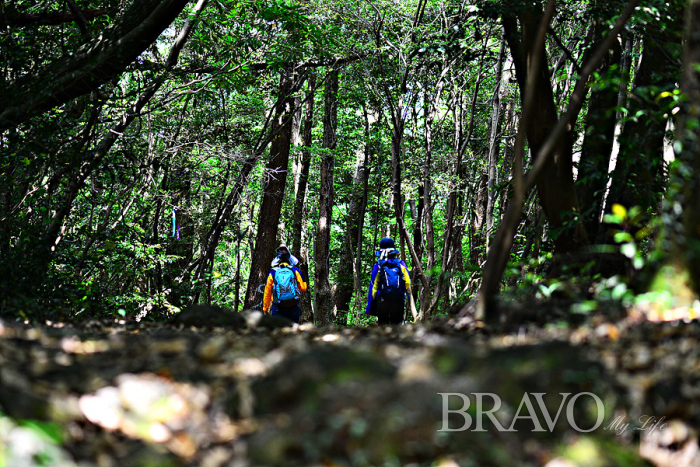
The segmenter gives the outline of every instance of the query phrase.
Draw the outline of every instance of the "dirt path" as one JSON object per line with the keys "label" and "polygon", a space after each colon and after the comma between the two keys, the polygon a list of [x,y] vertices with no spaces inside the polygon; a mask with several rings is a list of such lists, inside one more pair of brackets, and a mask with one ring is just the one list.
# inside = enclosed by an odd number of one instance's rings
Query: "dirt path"
{"label": "dirt path", "polygon": [[[0,413],[0,465],[170,466],[340,465],[357,466],[440,465],[646,465],[639,452],[659,465],[691,466],[698,447],[696,432],[700,418],[700,326],[696,323],[599,323],[572,330],[561,328],[522,328],[514,334],[496,335],[480,329],[457,330],[446,322],[383,328],[318,328],[308,325],[280,328],[251,314],[227,327],[201,328],[145,323],[93,322],[77,327],[65,325],[30,327],[0,322]],[[600,411],[595,398],[581,393],[595,394],[604,406],[604,418],[590,434],[576,431],[596,426]],[[502,403],[492,419],[483,413],[494,406],[494,396],[476,394],[493,393]],[[465,431],[438,431],[463,427],[469,417],[472,423]],[[550,430],[544,409],[556,420]],[[536,408],[534,417],[527,411],[528,401]],[[444,422],[445,407],[453,411]],[[483,431],[477,431],[477,421],[483,421]]]}

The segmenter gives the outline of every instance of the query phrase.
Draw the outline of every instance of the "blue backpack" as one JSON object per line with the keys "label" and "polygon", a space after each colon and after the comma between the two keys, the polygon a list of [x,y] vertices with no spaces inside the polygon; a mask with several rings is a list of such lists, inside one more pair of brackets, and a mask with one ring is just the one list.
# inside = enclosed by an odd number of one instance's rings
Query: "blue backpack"
{"label": "blue backpack", "polygon": [[295,272],[288,266],[280,266],[278,270],[275,273],[274,280],[273,295],[275,304],[282,307],[290,307],[296,305],[300,296],[299,294]]}
{"label": "blue backpack", "polygon": [[402,269],[401,268],[399,259],[387,259],[379,262],[379,267],[378,271],[379,277],[379,285],[377,295],[385,300],[395,301],[402,300],[406,291],[406,286]]}

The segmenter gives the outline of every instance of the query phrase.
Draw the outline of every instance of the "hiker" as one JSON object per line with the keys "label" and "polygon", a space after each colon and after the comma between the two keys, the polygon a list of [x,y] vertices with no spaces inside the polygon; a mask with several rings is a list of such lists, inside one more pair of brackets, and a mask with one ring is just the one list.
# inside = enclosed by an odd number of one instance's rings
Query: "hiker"
{"label": "hiker", "polygon": [[[301,311],[299,302],[300,294],[307,290],[307,285],[300,270],[296,267],[291,265],[292,260],[292,256],[286,247],[282,245],[277,250],[277,257],[272,261],[273,267],[268,274],[264,292],[263,303],[263,312],[268,314],[268,309],[272,316],[281,316],[291,320],[296,323],[300,323]],[[298,263],[298,259],[294,258],[295,264]]]}
{"label": "hiker", "polygon": [[380,242],[377,252],[378,260],[375,264],[372,271],[368,296],[368,301],[365,314],[378,316],[378,324],[401,324],[404,319],[405,297],[409,295],[411,284],[407,264],[399,258],[399,252],[395,248],[394,241],[390,238],[383,238]]}

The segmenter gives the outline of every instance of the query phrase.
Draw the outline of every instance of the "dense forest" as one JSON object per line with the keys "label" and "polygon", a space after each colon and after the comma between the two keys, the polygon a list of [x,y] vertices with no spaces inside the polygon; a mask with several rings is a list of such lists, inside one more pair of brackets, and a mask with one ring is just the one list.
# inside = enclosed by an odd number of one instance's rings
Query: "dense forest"
{"label": "dense forest", "polygon": [[[196,0],[4,0],[0,12],[0,465],[136,465],[550,465],[698,466],[700,315],[700,0]],[[522,394],[598,394],[607,409],[605,423],[614,440],[599,433],[587,438],[571,428],[550,437],[471,432],[439,434],[441,393],[498,392],[518,423]],[[381,327],[364,311],[381,238],[392,238],[410,272],[412,297],[402,326]],[[290,326],[261,314],[266,280],[279,245],[289,248],[309,286],[300,298],[301,325]],[[630,435],[612,421],[612,415],[669,417],[676,425],[661,438]],[[23,443],[11,436],[27,426],[67,448],[20,462]],[[588,421],[590,409],[566,416]],[[162,397],[182,404],[163,408]]]}
{"label": "dense forest", "polygon": [[[277,245],[286,243],[299,258],[310,283],[303,314],[318,323],[359,324],[378,239],[393,236],[411,270],[419,320],[450,311],[480,295],[476,312],[489,320],[499,320],[496,296],[508,284],[528,294],[551,294],[565,278],[588,278],[598,295],[583,290],[579,301],[596,301],[600,295],[630,302],[640,292],[657,291],[651,302],[681,300],[670,306],[688,306],[699,291],[696,145],[696,69],[682,66],[684,54],[692,61],[694,42],[683,39],[685,2],[570,1],[566,2],[376,2],[342,3],[160,1],[141,2],[3,2],[2,45],[0,254],[2,266],[2,314],[34,319],[107,314],[159,320],[192,303],[218,303],[236,310],[261,307],[261,288]],[[688,18],[688,38],[696,24]]]}

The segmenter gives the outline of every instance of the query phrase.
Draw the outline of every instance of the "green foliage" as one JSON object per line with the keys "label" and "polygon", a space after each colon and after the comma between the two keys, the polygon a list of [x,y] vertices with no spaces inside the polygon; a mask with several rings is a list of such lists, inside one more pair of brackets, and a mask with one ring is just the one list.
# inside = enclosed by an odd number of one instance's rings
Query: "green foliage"
{"label": "green foliage", "polygon": [[[437,314],[472,298],[479,286],[488,235],[491,242],[512,192],[512,152],[521,109],[516,76],[508,75],[502,84],[494,72],[500,44],[502,16],[520,14],[533,2],[481,0],[471,5],[434,2],[380,0],[376,2],[299,2],[292,0],[224,0],[210,3],[189,38],[175,68],[165,74],[164,60],[189,13],[179,18],[117,80],[0,135],[0,274],[9,279],[0,284],[0,312],[24,319],[99,317],[164,319],[193,301],[214,301],[231,306],[244,300],[265,179],[273,174],[264,171],[272,110],[278,97],[279,73],[295,63],[297,77],[306,78],[312,67],[318,77],[312,133],[311,168],[303,215],[303,253],[308,264],[313,292],[321,158],[329,152],[322,150],[325,77],[333,60],[342,61],[339,96],[330,266],[332,286],[340,284],[340,266],[348,246],[347,224],[351,204],[361,198],[364,186],[355,180],[359,162],[368,154],[367,202],[361,235],[359,301],[362,307],[378,240],[388,234],[398,239],[391,184],[391,150],[398,117],[403,137],[399,160],[406,227],[430,287],[420,294],[432,295],[440,277],[450,293],[441,292]],[[565,222],[556,230],[537,220],[537,196],[529,196],[504,281],[519,294],[550,300],[560,297],[580,301],[573,313],[585,314],[596,311],[595,300],[628,303],[633,286],[626,276],[614,284],[591,272],[589,266],[563,267],[563,276],[551,277],[553,240],[572,231],[595,207],[560,213]],[[125,2],[83,2],[82,8],[105,8],[107,12],[91,19],[85,36],[73,21],[58,25],[8,26],[8,33],[0,36],[0,52],[4,59],[3,86],[72,51],[113,23]],[[647,202],[614,207],[605,221],[612,226],[615,247],[631,264],[630,278],[646,265],[655,227],[655,201],[665,189],[664,162],[656,156],[643,159],[655,177],[653,187],[640,178],[621,179],[638,193],[650,195]],[[650,82],[634,88],[631,101],[605,111],[623,115],[621,125],[638,124],[643,131],[650,122],[666,123],[684,105],[675,74],[657,71]],[[576,2],[559,3],[552,29],[578,63],[589,45],[583,36],[585,28],[594,20],[615,21],[622,2]],[[630,23],[627,33],[664,42],[662,51],[673,66],[680,58],[679,2],[654,1],[646,2]],[[479,182],[486,171],[492,100],[497,84],[503,98],[494,194],[494,228],[489,232],[477,223]],[[154,82],[164,83],[103,159],[93,159],[115,123],[131,113],[135,100]],[[557,104],[564,109],[577,73],[564,55],[552,76]],[[65,2],[33,2],[17,0],[3,10],[4,18],[65,11]],[[291,245],[295,192],[291,175],[285,192],[278,241]],[[616,63],[607,73],[594,73],[592,90],[617,90],[629,84]],[[431,128],[431,165],[426,165],[426,110],[440,85]],[[594,135],[598,129],[579,120],[573,128],[574,150],[579,151],[581,134]],[[213,262],[200,270],[216,226],[221,227]],[[353,309],[346,319],[348,326],[366,325],[375,319]],[[621,138],[621,154],[638,154],[638,137]],[[245,160],[255,154],[258,159],[248,180],[239,180]],[[300,145],[292,149],[290,170],[297,178],[302,151]],[[549,34],[547,44],[548,57],[553,65],[562,52]],[[171,237],[171,209],[177,208],[180,239]],[[306,95],[301,84],[293,96],[304,110]],[[448,225],[447,200],[456,200],[452,225]],[[429,175],[431,206],[420,196]],[[445,245],[445,234],[451,226],[456,243]],[[230,194],[240,188],[240,198],[227,207]],[[608,180],[604,167],[589,176]],[[418,269],[404,246],[405,256],[413,272]],[[581,293],[587,279],[594,292]],[[230,208],[230,217],[221,222],[224,208]],[[443,271],[443,256],[451,261]]]}

